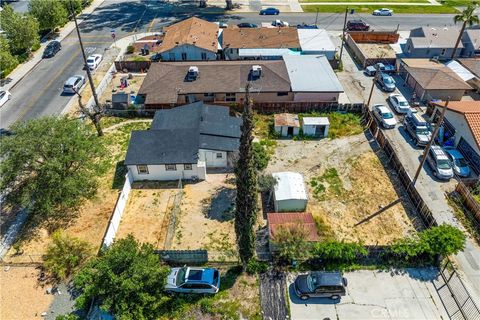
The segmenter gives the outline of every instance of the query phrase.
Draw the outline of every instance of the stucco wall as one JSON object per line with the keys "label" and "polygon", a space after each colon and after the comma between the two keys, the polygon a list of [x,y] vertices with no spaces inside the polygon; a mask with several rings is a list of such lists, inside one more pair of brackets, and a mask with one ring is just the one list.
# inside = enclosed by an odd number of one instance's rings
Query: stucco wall
{"label": "stucco wall", "polygon": [[323,92],[319,93],[313,92],[295,92],[294,95],[294,101],[303,102],[313,101],[318,102],[337,102],[339,97],[340,93],[336,92]]}
{"label": "stucco wall", "polygon": [[148,165],[148,174],[139,174],[136,165],[129,165],[128,168],[132,174],[134,181],[151,180],[162,181],[177,180],[181,178],[184,179],[191,179],[195,177],[202,179],[201,178],[206,176],[205,171],[205,167],[198,167],[197,164],[192,164],[192,170],[184,170],[184,164],[176,164],[176,171],[165,171],[165,165]]}
{"label": "stucco wall", "polygon": [[447,110],[445,116],[448,121],[454,126],[456,130],[455,139],[455,145],[457,145],[461,137],[480,155],[480,150],[476,142],[466,121],[463,115],[453,111]]}
{"label": "stucco wall", "polygon": [[[164,52],[160,54],[163,61],[188,61],[209,60],[216,60],[216,53],[191,45],[181,45]],[[187,53],[187,60],[182,60],[182,53]],[[206,53],[206,59],[202,59],[202,53]],[[174,54],[174,58],[173,60],[171,54]]]}
{"label": "stucco wall", "polygon": [[[316,125],[303,125],[302,129],[304,135],[315,136],[316,132]],[[324,131],[325,130],[323,135],[319,137],[327,137],[328,135],[329,125],[321,125],[318,127],[325,127]]]}
{"label": "stucco wall", "polygon": [[[223,151],[216,151],[201,149],[199,149],[199,157],[200,161],[204,161],[206,164],[207,168],[214,167],[219,167],[223,168],[227,167],[227,152]],[[217,158],[217,154],[221,154],[221,158]]]}
{"label": "stucco wall", "polygon": [[304,212],[306,208],[307,204],[307,200],[290,199],[288,200],[274,201],[275,212]]}
{"label": "stucco wall", "polygon": [[[443,48],[415,48],[412,43],[411,39],[409,38],[406,43],[405,48],[404,54],[410,58],[432,58],[436,56],[440,58],[450,58],[453,52],[453,48],[445,48],[444,54],[442,55]],[[462,49],[460,47],[456,52],[455,57],[459,56]]]}
{"label": "stucco wall", "polygon": [[[259,102],[282,101],[293,101],[293,92],[287,92],[287,95],[278,96],[276,92],[251,92],[250,94],[252,99]],[[190,94],[196,101],[213,102],[210,97],[205,97],[203,93],[199,94]],[[226,93],[214,93],[214,101],[225,102]],[[243,102],[245,95],[244,93],[236,93],[235,97],[235,101],[232,101],[232,103],[239,103]],[[186,101],[186,94],[178,95],[177,103],[184,104],[194,102],[192,101]]]}
{"label": "stucco wall", "polygon": [[[288,130],[289,126],[275,126],[275,131],[283,137],[289,136],[288,135]],[[299,134],[299,128],[297,127],[293,127],[293,135],[295,136]]]}

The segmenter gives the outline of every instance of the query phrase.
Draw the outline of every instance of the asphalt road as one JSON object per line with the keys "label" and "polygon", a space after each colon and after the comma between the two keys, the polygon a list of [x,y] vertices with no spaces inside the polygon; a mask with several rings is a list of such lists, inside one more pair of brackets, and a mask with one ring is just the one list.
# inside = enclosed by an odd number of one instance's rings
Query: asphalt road
{"label": "asphalt road", "polygon": [[18,0],[20,1],[10,2],[9,4],[16,12],[23,13],[28,11],[28,6],[29,0]]}
{"label": "asphalt road", "polygon": [[[284,14],[275,17],[269,16],[260,16],[255,13],[244,13],[225,15],[220,8],[208,8],[202,11],[188,4],[172,4],[147,0],[107,0],[91,14],[81,18],[85,19],[80,26],[87,53],[104,53],[112,43],[110,35],[112,28],[116,31],[117,39],[135,33],[160,31],[162,27],[175,21],[184,19],[194,15],[212,21],[224,21],[228,23],[253,22],[258,24],[270,21],[276,18],[288,21],[293,25],[304,22],[313,24],[317,15],[310,13],[298,13]],[[23,121],[42,116],[60,114],[72,96],[61,94],[64,82],[71,76],[77,74],[85,74],[83,67],[83,62],[75,32],[73,32],[62,41],[62,50],[54,57],[50,59],[44,59],[11,90],[12,99],[0,109],[0,128],[9,128],[15,121]],[[453,21],[449,15],[407,15],[388,17],[377,17],[355,14],[348,19],[362,18],[372,25],[372,29],[395,29],[400,24],[400,30],[407,30],[421,25],[444,26],[446,22]],[[343,16],[339,14],[319,14],[317,23],[323,28],[330,30],[342,30]]]}

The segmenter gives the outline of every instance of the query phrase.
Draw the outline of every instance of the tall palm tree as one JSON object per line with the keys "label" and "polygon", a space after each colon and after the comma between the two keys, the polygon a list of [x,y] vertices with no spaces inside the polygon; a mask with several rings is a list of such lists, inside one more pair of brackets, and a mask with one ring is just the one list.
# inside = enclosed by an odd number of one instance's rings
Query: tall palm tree
{"label": "tall palm tree", "polygon": [[479,16],[475,14],[476,5],[471,4],[473,5],[468,5],[468,6],[463,12],[459,14],[454,17],[454,23],[463,22],[461,30],[456,42],[451,58],[452,59],[454,59],[457,50],[465,29],[467,25],[471,26],[479,23]]}

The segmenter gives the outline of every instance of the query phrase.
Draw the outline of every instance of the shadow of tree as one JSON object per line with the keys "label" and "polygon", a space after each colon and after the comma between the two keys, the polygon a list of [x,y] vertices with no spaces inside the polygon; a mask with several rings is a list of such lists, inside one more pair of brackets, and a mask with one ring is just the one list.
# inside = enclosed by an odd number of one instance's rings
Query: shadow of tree
{"label": "shadow of tree", "polygon": [[207,218],[223,222],[231,220],[234,218],[234,205],[236,194],[236,190],[223,187],[223,188],[218,189],[211,199],[211,201],[205,201],[204,206],[204,213]]}
{"label": "shadow of tree", "polygon": [[125,182],[125,175],[127,174],[128,170],[126,166],[124,164],[124,160],[116,162],[114,177],[112,184],[112,189],[122,189]]}

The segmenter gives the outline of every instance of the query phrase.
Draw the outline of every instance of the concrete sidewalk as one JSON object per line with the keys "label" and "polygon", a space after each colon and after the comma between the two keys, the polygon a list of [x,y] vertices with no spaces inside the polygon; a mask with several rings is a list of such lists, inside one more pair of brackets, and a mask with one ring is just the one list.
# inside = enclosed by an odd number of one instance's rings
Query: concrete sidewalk
{"label": "concrete sidewalk", "polygon": [[[32,58],[26,62],[18,66],[8,75],[7,79],[8,83],[6,83],[0,88],[3,90],[9,90],[15,86],[20,81],[33,69],[35,68],[42,59],[42,55],[44,50],[46,46],[51,40],[41,43],[41,47],[34,53]],[[102,4],[105,0],[94,0],[90,6],[84,9],[78,17],[77,22],[79,25],[86,17],[84,16],[90,14]],[[75,29],[75,25],[73,21],[69,21],[60,31],[59,35],[54,40],[61,41],[65,38]]]}
{"label": "concrete sidewalk", "polygon": [[417,2],[302,2],[299,4],[303,6],[314,5],[347,5],[345,6],[352,5],[368,5],[389,6],[441,6],[441,4],[437,2],[421,2],[423,3]]}

